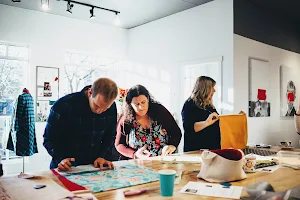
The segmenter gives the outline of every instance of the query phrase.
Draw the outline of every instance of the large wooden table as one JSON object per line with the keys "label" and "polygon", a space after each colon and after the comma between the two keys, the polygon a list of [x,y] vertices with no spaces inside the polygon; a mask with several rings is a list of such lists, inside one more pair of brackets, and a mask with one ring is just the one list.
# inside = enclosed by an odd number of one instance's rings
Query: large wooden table
{"label": "large wooden table", "polygon": [[[173,197],[166,198],[161,196],[159,186],[159,181],[147,184],[140,185],[127,188],[120,189],[104,192],[93,194],[99,199],[111,200],[116,199],[178,199],[190,199],[188,200],[197,199],[223,199],[221,198],[210,197],[195,195],[183,194],[179,192],[182,187],[190,181],[201,182],[205,182],[202,180],[197,178],[200,168],[200,164],[163,164],[158,160],[146,160],[148,161],[131,160],[130,162],[134,163],[155,169],[155,170],[166,169],[183,170],[183,174],[179,185],[175,185]],[[300,184],[300,170],[296,170],[288,168],[281,168],[272,173],[262,172],[258,172],[250,174],[246,174],[249,176],[244,180],[240,181],[232,182],[232,185],[237,186],[245,186],[259,182],[264,181],[268,182],[274,187],[275,191],[284,191],[291,188],[295,187]],[[126,198],[123,195],[123,191],[133,188],[157,188],[154,190],[134,197]],[[60,181],[49,171],[45,171],[38,174],[51,178],[61,185]],[[199,154],[199,152],[192,152],[188,154]],[[241,196],[247,196],[244,190]]]}

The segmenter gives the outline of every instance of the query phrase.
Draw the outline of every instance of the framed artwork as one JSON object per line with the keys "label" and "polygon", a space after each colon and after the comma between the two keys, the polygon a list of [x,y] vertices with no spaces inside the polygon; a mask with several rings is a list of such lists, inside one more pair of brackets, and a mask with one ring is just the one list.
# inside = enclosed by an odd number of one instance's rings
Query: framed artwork
{"label": "framed artwork", "polygon": [[285,66],[280,66],[280,105],[281,103],[280,110],[280,115],[283,117],[287,117],[292,116],[296,113],[297,103],[299,98],[298,97],[299,93],[298,95],[297,86],[299,85],[297,77],[297,72],[295,69]]}
{"label": "framed artwork", "polygon": [[261,59],[253,58],[249,58],[249,117],[270,117],[271,112],[270,103],[271,105],[270,100],[268,97],[268,92],[270,92],[271,84],[271,80],[270,76],[271,72],[270,64],[268,61]]}
{"label": "framed artwork", "polygon": [[56,100],[58,100],[59,96],[59,68],[49,67],[37,66],[36,71],[36,81],[37,79],[36,88],[36,121],[39,122],[46,122],[49,114],[50,112],[51,107]]}

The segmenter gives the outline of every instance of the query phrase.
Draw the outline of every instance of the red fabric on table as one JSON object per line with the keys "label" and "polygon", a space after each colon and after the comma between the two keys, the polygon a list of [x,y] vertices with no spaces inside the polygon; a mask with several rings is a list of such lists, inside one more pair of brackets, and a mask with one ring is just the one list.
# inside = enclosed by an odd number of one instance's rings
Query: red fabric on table
{"label": "red fabric on table", "polygon": [[239,150],[231,149],[221,149],[217,150],[211,150],[211,152],[213,152],[227,159],[237,161],[241,159],[242,159],[243,155],[242,154]]}
{"label": "red fabric on table", "polygon": [[67,189],[72,192],[74,191],[87,190],[86,188],[75,183],[69,180],[65,177],[61,175],[56,171],[53,169],[51,169],[52,173],[56,176]]}

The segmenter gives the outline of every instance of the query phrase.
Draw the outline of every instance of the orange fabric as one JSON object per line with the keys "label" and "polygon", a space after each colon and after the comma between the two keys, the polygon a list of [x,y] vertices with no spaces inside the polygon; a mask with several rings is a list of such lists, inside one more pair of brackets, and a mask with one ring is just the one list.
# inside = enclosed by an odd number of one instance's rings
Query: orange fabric
{"label": "orange fabric", "polygon": [[248,138],[247,117],[245,113],[241,113],[243,114],[231,115],[227,115],[219,116],[220,123],[221,141],[221,147],[222,149],[229,148],[242,149],[246,147]]}

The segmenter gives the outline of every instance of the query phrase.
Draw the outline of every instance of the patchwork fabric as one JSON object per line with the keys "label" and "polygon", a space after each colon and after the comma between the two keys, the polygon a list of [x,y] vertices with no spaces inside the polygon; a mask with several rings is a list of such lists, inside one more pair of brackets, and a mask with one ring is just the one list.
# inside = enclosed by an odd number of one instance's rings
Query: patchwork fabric
{"label": "patchwork fabric", "polygon": [[117,167],[113,170],[101,171],[94,171],[84,172],[76,174],[72,174],[64,175],[67,179],[93,192],[101,192],[116,189],[137,185],[142,184],[153,182],[159,180],[159,176],[157,172],[150,168],[132,164],[128,164],[126,165]]}

